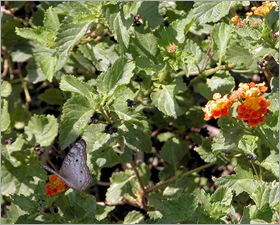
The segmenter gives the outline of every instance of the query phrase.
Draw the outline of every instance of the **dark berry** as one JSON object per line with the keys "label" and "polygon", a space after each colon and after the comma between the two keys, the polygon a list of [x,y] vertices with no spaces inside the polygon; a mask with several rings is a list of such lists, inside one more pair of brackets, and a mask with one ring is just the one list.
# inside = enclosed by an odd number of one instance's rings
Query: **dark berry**
{"label": "dark berry", "polygon": [[134,21],[134,26],[140,26],[142,23],[138,20],[136,21]]}
{"label": "dark berry", "polygon": [[204,137],[208,137],[209,136],[208,129],[205,127],[204,127],[200,129],[199,134],[200,134]]}
{"label": "dark berry", "polygon": [[113,127],[112,129],[113,133],[117,133],[118,129],[119,128]]}
{"label": "dark berry", "polygon": [[184,83],[188,84],[186,85],[190,84],[190,78],[189,77],[183,76],[182,78]]}
{"label": "dark berry", "polygon": [[143,79],[138,75],[137,75],[134,80],[134,81],[139,83],[143,81]]}
{"label": "dark berry", "polygon": [[226,217],[227,222],[228,221],[231,221],[232,219],[232,214],[230,213],[228,213]]}
{"label": "dark berry", "polygon": [[135,101],[128,99],[125,101],[127,102],[127,106],[131,108],[135,108],[136,104]]}

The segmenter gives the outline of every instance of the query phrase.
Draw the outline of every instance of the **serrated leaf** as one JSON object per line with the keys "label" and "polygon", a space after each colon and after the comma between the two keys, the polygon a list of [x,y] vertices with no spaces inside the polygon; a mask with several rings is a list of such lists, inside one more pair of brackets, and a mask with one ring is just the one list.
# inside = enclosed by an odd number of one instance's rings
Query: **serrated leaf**
{"label": "serrated leaf", "polygon": [[163,159],[169,163],[174,166],[175,169],[179,167],[180,160],[187,154],[187,147],[185,143],[181,140],[175,137],[171,138],[164,144],[164,145],[161,150],[161,155]]}
{"label": "serrated leaf", "polygon": [[233,77],[227,72],[223,72],[221,73],[217,73],[214,75],[209,79],[207,79],[206,84],[204,83],[199,83],[198,86],[199,92],[207,99],[212,99],[214,93],[219,93],[222,95],[228,94],[232,91],[235,86],[235,82]]}
{"label": "serrated leaf", "polygon": [[41,45],[43,45],[51,47],[53,46],[54,34],[50,31],[42,27],[32,28],[20,28],[16,27],[16,34],[24,38],[35,41],[36,42]]}
{"label": "serrated leaf", "polygon": [[130,151],[135,152],[141,151],[144,152],[150,152],[152,147],[152,144],[150,138],[150,132],[145,132],[139,127],[129,122],[124,122],[125,127],[121,127],[124,131],[122,134],[123,139],[124,143],[124,151],[132,150]]}
{"label": "serrated leaf", "polygon": [[259,186],[256,191],[250,194],[250,196],[254,201],[255,202],[257,207],[260,208],[264,207],[267,203],[273,208],[276,208],[279,203],[279,183],[274,182],[270,183],[268,183],[266,182]]}
{"label": "serrated leaf", "polygon": [[64,101],[61,91],[57,88],[48,88],[45,92],[39,95],[38,97],[40,100],[52,105],[62,105]]}
{"label": "serrated leaf", "polygon": [[60,89],[64,91],[67,91],[77,93],[89,99],[91,99],[92,98],[94,89],[91,86],[72,75],[63,75],[60,84]]}
{"label": "serrated leaf", "polygon": [[10,126],[10,115],[8,111],[8,101],[4,99],[2,99],[1,102],[1,132],[4,132],[8,130]]}
{"label": "serrated leaf", "polygon": [[219,60],[219,61],[220,66],[223,61],[224,61],[224,57],[227,51],[228,46],[232,35],[231,28],[230,26],[225,23],[217,23],[219,24],[215,24],[213,29],[212,32],[212,36],[214,44],[214,50],[218,50],[217,52]]}
{"label": "serrated leaf", "polygon": [[279,154],[276,154],[275,151],[271,151],[270,155],[264,160],[261,162],[256,162],[256,164],[262,167],[271,172],[272,172],[272,174],[276,177],[278,177],[279,173]]}
{"label": "serrated leaf", "polygon": [[111,27],[115,33],[116,34],[116,38],[120,45],[121,45],[121,49],[123,49],[123,51],[128,48],[128,47],[130,40],[130,36],[125,26],[124,25],[123,21],[124,19],[121,13],[120,12],[112,15],[111,14],[110,20],[112,21],[111,23],[112,27]]}
{"label": "serrated leaf", "polygon": [[214,162],[218,159],[216,157],[212,152],[211,146],[212,142],[210,139],[203,139],[202,145],[199,147],[195,147],[194,150],[198,152],[201,158],[206,162]]}
{"label": "serrated leaf", "polygon": [[1,80],[1,97],[7,97],[11,94],[12,90],[12,87],[10,83],[6,81]]}
{"label": "serrated leaf", "polygon": [[237,66],[244,66],[249,69],[253,70],[256,69],[257,65],[253,59],[252,54],[247,49],[242,46],[241,46],[236,42],[232,42],[229,46],[227,51],[226,54],[226,61],[230,63],[234,64]]}
{"label": "serrated leaf", "polygon": [[88,29],[90,24],[91,24],[91,21],[79,22],[73,23],[74,17],[70,15],[68,15],[63,20],[57,33],[56,44],[58,47],[57,51],[59,55],[59,62],[57,68],[56,66],[56,71],[61,69],[65,64],[68,57],[70,53],[70,49],[72,49],[76,43],[78,41],[81,39]]}
{"label": "serrated leaf", "polygon": [[112,67],[110,68],[104,73],[97,78],[96,84],[98,88],[98,90],[102,93],[107,97],[113,95],[113,94],[117,87],[127,84],[131,81],[130,80],[134,74],[133,73],[135,66],[134,62],[130,61],[127,58],[121,57],[117,60],[116,60]]}
{"label": "serrated leaf", "polygon": [[142,56],[144,56],[152,60],[153,62],[155,59],[155,57],[158,50],[157,41],[157,40],[156,36],[152,33],[142,33],[135,31],[135,37],[133,40],[132,45],[135,49],[137,52],[137,57]]}
{"label": "serrated leaf", "polygon": [[252,40],[259,40],[261,38],[261,34],[259,30],[257,29],[253,29],[252,27],[248,26],[243,26],[241,27],[234,27],[233,31],[237,33],[240,36],[247,39]]}
{"label": "serrated leaf", "polygon": [[44,27],[48,30],[52,32],[56,33],[59,28],[60,25],[58,16],[56,11],[53,7],[49,7],[46,11],[45,13],[44,22]]}
{"label": "serrated leaf", "polygon": [[16,155],[16,153],[21,153],[23,145],[25,144],[25,140],[23,138],[23,134],[20,134],[14,142],[10,145],[2,145],[1,151],[2,157],[3,157],[9,161],[12,165],[16,167],[20,165],[21,163],[19,159],[23,155],[19,154]]}
{"label": "serrated leaf", "polygon": [[158,109],[166,115],[176,118],[181,115],[185,112],[183,108],[179,106],[179,105],[175,97],[178,92],[180,88],[175,84],[170,84],[168,85],[161,85],[161,89],[156,90],[151,94],[151,98],[153,103]]}
{"label": "serrated leaf", "polygon": [[28,135],[27,140],[33,143],[33,144],[38,143],[42,146],[47,146],[51,145],[51,144],[57,135],[58,133],[58,126],[57,119],[52,115],[46,115],[48,116],[42,115],[33,115],[28,124],[25,128],[25,133]]}
{"label": "serrated leaf", "polygon": [[2,163],[1,172],[2,170],[1,191],[2,195],[7,196],[14,194],[19,194],[28,195],[34,192],[35,187],[38,182],[38,178],[36,182],[34,178],[34,177],[38,177],[41,180],[46,179],[46,176],[43,169],[42,168],[39,164],[35,164],[31,165],[23,164],[17,167],[15,167],[8,161],[4,159],[2,159]]}
{"label": "serrated leaf", "polygon": [[46,77],[49,81],[52,81],[54,74],[56,70],[55,68],[56,68],[58,61],[56,54],[56,51],[53,49],[48,48],[43,46],[36,45],[33,50],[34,54],[34,58],[36,63]]}
{"label": "serrated leaf", "polygon": [[132,186],[130,182],[131,180],[135,179],[135,175],[128,171],[124,172],[118,172],[113,174],[110,179],[111,183],[111,184],[107,191],[106,196],[106,201],[112,203],[117,203],[122,199],[125,194],[133,195],[132,192]]}
{"label": "serrated leaf", "polygon": [[78,138],[78,136],[82,134],[82,129],[86,126],[89,119],[92,115],[95,110],[96,105],[93,101],[89,101],[86,97],[82,96],[78,95],[80,96],[73,96],[69,99],[67,101],[64,105],[63,108],[63,113],[61,118],[60,131],[59,141],[62,149],[65,149],[67,146]]}
{"label": "serrated leaf", "polygon": [[235,175],[219,177],[220,178],[213,178],[214,181],[216,185],[223,187],[230,187],[235,190],[237,195],[244,191],[250,194],[256,191],[256,190],[262,182],[263,181],[256,180],[253,175],[252,170],[248,168],[244,169],[239,166],[235,167],[235,169],[236,174]]}
{"label": "serrated leaf", "polygon": [[230,9],[235,6],[239,4],[240,4],[237,0],[236,2],[230,1],[222,1],[220,2],[214,1],[212,2],[196,2],[194,5],[194,15],[196,19],[196,22],[200,24],[201,23],[216,22],[228,14]]}
{"label": "serrated leaf", "polygon": [[154,1],[150,1],[152,2],[146,1],[148,2],[142,2],[138,9],[138,12],[145,21],[148,21],[148,23],[151,29],[155,29],[158,26],[163,23],[163,16],[159,13],[160,3],[161,2]]}
{"label": "serrated leaf", "polygon": [[138,211],[133,210],[129,212],[124,219],[123,223],[126,224],[136,224],[143,223],[145,218],[143,214]]}
{"label": "serrated leaf", "polygon": [[156,210],[160,211],[161,212],[163,216],[156,222],[163,224],[168,223],[172,224],[179,223],[197,223],[198,220],[196,212],[198,205],[197,200],[196,202],[195,197],[187,194],[183,194],[178,197],[174,199],[170,200],[164,200],[160,202],[155,206]]}
{"label": "serrated leaf", "polygon": [[19,195],[16,194],[12,196],[13,200],[14,203],[20,207],[20,209],[24,210],[25,211],[30,213],[34,213],[36,210],[38,206],[37,205],[36,201],[33,200],[26,196],[21,194]]}
{"label": "serrated leaf", "polygon": [[96,212],[95,216],[98,221],[99,219],[99,221],[104,219],[107,218],[108,214],[113,210],[115,209],[115,206],[108,206],[96,205]]}
{"label": "serrated leaf", "polygon": [[94,45],[89,44],[88,42],[87,45],[81,45],[79,46],[79,50],[84,56],[85,57],[90,60],[97,70],[104,72],[109,68],[109,66],[115,62],[119,56],[115,50],[115,46],[111,46],[109,47],[107,43],[102,42]]}

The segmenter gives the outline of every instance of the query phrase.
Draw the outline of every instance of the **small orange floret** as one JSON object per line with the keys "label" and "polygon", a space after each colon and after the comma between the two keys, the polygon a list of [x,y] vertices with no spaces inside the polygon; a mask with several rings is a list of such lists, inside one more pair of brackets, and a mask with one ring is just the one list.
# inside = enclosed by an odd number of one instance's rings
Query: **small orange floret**
{"label": "small orange floret", "polygon": [[46,195],[48,196],[52,196],[60,193],[70,188],[57,176],[58,175],[52,174],[49,177],[50,183],[47,183],[45,186],[46,191],[47,189]]}
{"label": "small orange floret", "polygon": [[262,2],[262,5],[258,7],[252,7],[251,10],[254,14],[255,15],[261,16],[263,17],[269,14],[272,9],[277,6],[277,3],[275,2],[265,1],[267,2]]}
{"label": "small orange floret", "polygon": [[265,120],[265,115],[269,113],[270,112],[268,108],[267,107],[272,103],[270,102],[265,100],[263,96],[259,96],[261,97],[249,97],[245,99],[243,103],[237,107],[237,111],[238,113],[237,117],[238,119],[242,119],[251,126],[256,126],[260,123],[263,123]]}
{"label": "small orange floret", "polygon": [[213,96],[213,100],[208,101],[206,105],[202,110],[204,111],[204,120],[209,120],[213,117],[216,119],[221,117],[223,116],[227,116],[229,113],[229,109],[233,102],[229,99],[228,95],[224,95],[222,98],[221,95],[219,93],[215,93]]}

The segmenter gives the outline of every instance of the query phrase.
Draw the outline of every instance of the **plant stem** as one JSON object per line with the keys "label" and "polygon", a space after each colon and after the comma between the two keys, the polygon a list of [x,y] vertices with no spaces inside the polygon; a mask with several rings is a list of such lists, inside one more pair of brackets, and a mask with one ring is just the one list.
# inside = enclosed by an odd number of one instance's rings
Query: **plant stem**
{"label": "plant stem", "polygon": [[168,184],[169,183],[173,182],[177,179],[178,179],[179,176],[182,177],[187,176],[195,172],[197,172],[209,167],[210,167],[215,164],[215,162],[211,162],[211,163],[206,164],[202,166],[196,168],[192,170],[186,172],[182,174],[183,175],[177,175],[171,178],[148,189],[147,192],[150,192],[158,189],[163,186]]}
{"label": "plant stem", "polygon": [[143,192],[141,201],[143,209],[147,209],[147,205],[146,200],[147,192],[143,184],[142,180],[136,167],[135,162],[132,162],[130,163],[132,167],[138,181]]}
{"label": "plant stem", "polygon": [[102,115],[107,122],[112,123],[112,122],[109,115],[108,114],[106,110],[102,107],[100,107],[100,111]]}
{"label": "plant stem", "polygon": [[209,76],[216,73],[217,72],[221,70],[230,70],[234,68],[236,66],[233,64],[227,64],[229,65],[225,65],[217,66],[217,67],[202,71],[200,72],[202,73],[197,72],[193,72],[189,73],[189,76],[193,76],[202,75]]}

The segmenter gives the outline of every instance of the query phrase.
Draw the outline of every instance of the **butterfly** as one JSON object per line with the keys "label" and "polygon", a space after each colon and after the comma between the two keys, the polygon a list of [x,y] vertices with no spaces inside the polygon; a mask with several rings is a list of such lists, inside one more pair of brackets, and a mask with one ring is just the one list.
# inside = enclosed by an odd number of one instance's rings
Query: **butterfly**
{"label": "butterfly", "polygon": [[64,181],[67,185],[68,186],[78,191],[83,191],[87,189],[90,185],[91,184],[93,179],[91,175],[90,171],[86,163],[87,161],[86,146],[86,142],[82,139],[77,142],[74,145],[66,156],[63,162],[61,167],[60,172],[57,172],[52,169],[48,166],[43,164],[41,164],[46,170],[54,174],[55,174]]}

